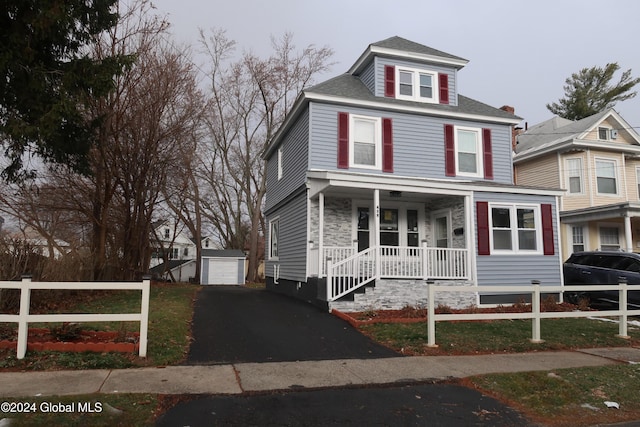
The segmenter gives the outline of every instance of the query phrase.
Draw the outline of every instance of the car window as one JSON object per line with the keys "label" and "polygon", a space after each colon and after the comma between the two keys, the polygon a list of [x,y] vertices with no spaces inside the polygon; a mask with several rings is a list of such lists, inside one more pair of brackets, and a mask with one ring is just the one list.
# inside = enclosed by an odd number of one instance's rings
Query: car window
{"label": "car window", "polygon": [[633,259],[629,259],[629,263],[625,266],[624,270],[631,272],[640,273],[640,261]]}

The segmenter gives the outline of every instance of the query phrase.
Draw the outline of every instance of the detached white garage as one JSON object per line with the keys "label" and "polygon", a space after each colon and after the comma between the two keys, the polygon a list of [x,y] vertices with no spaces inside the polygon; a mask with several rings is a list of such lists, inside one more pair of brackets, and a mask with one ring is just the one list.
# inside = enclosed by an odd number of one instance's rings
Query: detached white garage
{"label": "detached white garage", "polygon": [[246,256],[242,250],[217,250],[203,249],[201,260],[201,285],[240,285],[245,283],[245,268]]}

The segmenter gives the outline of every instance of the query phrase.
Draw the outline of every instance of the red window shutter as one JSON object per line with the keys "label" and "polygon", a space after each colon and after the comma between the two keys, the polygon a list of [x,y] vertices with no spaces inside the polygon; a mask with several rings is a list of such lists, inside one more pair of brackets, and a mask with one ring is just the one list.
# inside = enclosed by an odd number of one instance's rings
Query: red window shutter
{"label": "red window shutter", "polygon": [[338,139],[337,160],[337,164],[338,168],[349,168],[349,113],[339,112],[338,115]]}
{"label": "red window shutter", "polygon": [[382,154],[383,172],[393,172],[393,138],[392,123],[392,119],[388,118],[382,118],[382,125],[383,129],[382,136],[383,150]]}
{"label": "red window shutter", "polygon": [[477,226],[477,235],[478,255],[490,255],[490,239],[488,202],[476,202]]}
{"label": "red window shutter", "polygon": [[395,67],[387,65],[385,67],[385,97],[395,98]]}
{"label": "red window shutter", "polygon": [[455,176],[455,153],[454,130],[454,126],[449,124],[445,124],[444,127],[445,154],[445,172],[446,176]]}
{"label": "red window shutter", "polygon": [[449,104],[449,93],[448,78],[448,74],[441,73],[438,75],[439,83],[439,100],[440,104]]}
{"label": "red window shutter", "polygon": [[492,146],[491,129],[485,128],[482,131],[483,156],[484,172],[484,178],[492,180],[494,176],[493,175]]}
{"label": "red window shutter", "polygon": [[543,247],[544,255],[555,255],[553,226],[552,205],[550,204],[542,204],[541,207],[542,220],[543,242]]}

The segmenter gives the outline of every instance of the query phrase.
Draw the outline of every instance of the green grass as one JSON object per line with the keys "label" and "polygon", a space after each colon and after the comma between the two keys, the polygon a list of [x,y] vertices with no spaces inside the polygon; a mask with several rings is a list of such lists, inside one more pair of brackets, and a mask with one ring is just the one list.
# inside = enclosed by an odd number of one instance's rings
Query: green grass
{"label": "green grass", "polygon": [[[1,417],[14,419],[10,425],[23,426],[135,426],[152,425],[155,417],[159,402],[158,397],[150,394],[124,394],[120,395],[103,395],[63,396],[15,399],[11,398],[4,398],[3,401],[23,404],[27,403],[30,410],[36,410],[32,413],[12,414],[3,413]],[[72,405],[62,407],[75,409],[73,412],[45,412],[51,408],[56,409],[55,405]],[[78,411],[80,407],[85,408],[85,412]],[[86,411],[87,408],[92,408],[93,413]]]}
{"label": "green grass", "polygon": [[532,343],[532,320],[505,320],[482,322],[436,322],[436,343],[438,347],[434,349],[427,347],[428,337],[426,322],[406,324],[398,323],[380,323],[360,326],[362,331],[377,341],[405,354],[465,354],[562,350],[578,348],[628,346],[640,344],[640,329],[630,326],[627,331],[632,338],[628,340],[617,337],[618,327],[617,323],[585,319],[542,319],[541,324],[541,333],[542,343]]}
{"label": "green grass", "polygon": [[[190,343],[190,329],[193,310],[193,300],[199,287],[195,285],[185,284],[160,285],[151,286],[147,358],[139,358],[136,354],[114,353],[101,353],[28,352],[23,360],[16,359],[16,350],[0,350],[0,368],[16,370],[81,369],[96,369],[125,368],[139,366],[159,366],[179,363],[184,359]],[[67,304],[63,311],[77,313],[131,313],[140,311],[140,292],[118,291],[117,292],[101,293],[99,298],[81,298],[79,304]],[[133,332],[139,331],[139,322],[96,322],[81,324],[82,329]],[[30,327],[55,327],[55,324],[34,324]]]}
{"label": "green grass", "polygon": [[[604,423],[613,423],[640,419],[640,365],[614,365],[610,366],[556,370],[552,372],[538,372],[486,375],[469,378],[467,382],[474,387],[507,401],[525,413],[532,419],[547,425],[566,426],[594,425]],[[604,401],[611,401],[620,404],[620,409],[607,408]]]}

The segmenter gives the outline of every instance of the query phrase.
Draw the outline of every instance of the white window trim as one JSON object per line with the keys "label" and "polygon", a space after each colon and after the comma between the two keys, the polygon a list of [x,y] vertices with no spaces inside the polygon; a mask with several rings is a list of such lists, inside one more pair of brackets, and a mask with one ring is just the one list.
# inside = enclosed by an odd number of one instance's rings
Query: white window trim
{"label": "white window trim", "polygon": [[282,146],[279,146],[277,152],[277,176],[278,180],[282,179],[283,175],[282,153]]}
{"label": "white window trim", "polygon": [[[268,250],[269,260],[277,261],[279,260],[280,242],[279,236],[280,234],[280,227],[279,223],[280,217],[275,217],[269,221],[269,245]],[[272,241],[273,233],[272,234],[273,227],[272,229],[274,223],[277,223],[278,231],[278,235],[276,240],[277,246],[277,255],[275,256],[272,255],[273,251]]]}
{"label": "white window trim", "polygon": [[[499,203],[489,203],[488,211],[489,215],[489,237],[491,252],[492,255],[543,255],[543,250],[542,222],[540,204],[521,204]],[[536,250],[523,250],[519,249],[517,221],[517,209],[534,209],[535,230],[536,234]],[[493,226],[493,208],[507,208],[510,210],[511,250],[498,249],[494,249]]]}
{"label": "white window trim", "polygon": [[[478,128],[461,126],[454,126],[454,140],[455,154],[456,176],[462,176],[480,178],[484,178],[484,157],[482,135],[482,129]],[[475,132],[477,136],[476,143],[476,167],[477,173],[464,172],[459,170],[459,155],[458,130]]]}
{"label": "white window trim", "polygon": [[[565,158],[565,183],[567,191],[566,196],[577,196],[585,194],[585,183],[583,171],[584,169],[583,163],[584,164],[583,158],[574,156],[575,157],[569,157]],[[581,192],[572,193],[570,190],[570,179],[573,175],[570,175],[569,160],[579,160],[580,164],[579,176],[580,180],[580,186]]]}
{"label": "white window trim", "polygon": [[[432,71],[431,70],[397,66],[395,70],[395,91],[397,99],[407,100],[428,103],[439,103],[439,87],[438,72]],[[432,76],[432,86],[433,94],[432,98],[420,97],[420,74],[426,74]],[[400,72],[407,72],[412,73],[412,96],[404,95],[400,94]]]}
{"label": "white window trim", "polygon": [[[349,164],[350,168],[356,168],[374,170],[382,170],[382,121],[381,117],[377,117],[351,114],[349,116]],[[374,165],[368,165],[356,164],[354,160],[355,152],[354,145],[355,123],[356,120],[370,121],[375,123],[374,138]]]}
{"label": "white window trim", "polygon": [[573,228],[578,227],[582,229],[582,233],[584,250],[587,251],[589,250],[589,229],[588,224],[584,223],[577,224],[568,224],[569,236],[568,236],[572,253],[574,244],[573,239]]}
{"label": "white window trim", "polygon": [[[595,185],[596,194],[599,196],[610,197],[619,197],[620,195],[621,184],[619,175],[618,170],[618,160],[614,158],[599,157],[595,157],[593,165],[594,165]],[[616,193],[600,193],[598,186],[598,172],[597,163],[598,161],[609,162],[614,164],[614,170],[616,189]]]}
{"label": "white window trim", "polygon": [[[608,141],[612,140],[611,137],[611,128],[606,126],[598,126],[596,131],[597,133],[597,139],[599,140]],[[600,138],[600,131],[601,129],[606,130],[606,138],[604,139]]]}
{"label": "white window trim", "polygon": [[610,223],[604,222],[602,223],[598,223],[597,226],[598,234],[597,232],[598,244],[598,249],[602,248],[603,243],[601,237],[601,228],[616,228],[618,231],[618,243],[619,249],[623,250],[624,240],[624,235],[622,232],[622,227],[620,223]]}

